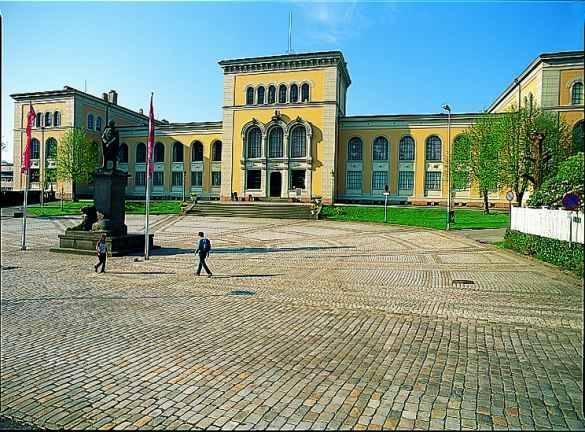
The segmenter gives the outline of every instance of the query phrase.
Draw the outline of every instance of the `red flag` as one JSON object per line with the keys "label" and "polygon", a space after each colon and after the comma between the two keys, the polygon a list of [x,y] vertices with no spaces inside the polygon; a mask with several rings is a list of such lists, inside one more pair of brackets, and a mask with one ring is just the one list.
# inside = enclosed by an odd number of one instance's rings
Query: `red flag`
{"label": "red flag", "polygon": [[29,112],[27,116],[26,137],[27,137],[26,144],[23,155],[22,162],[21,173],[28,173],[30,169],[31,149],[31,139],[32,129],[36,115],[34,110],[32,106],[32,102],[29,102],[30,106]]}
{"label": "red flag", "polygon": [[155,125],[153,103],[153,94],[151,93],[150,109],[149,114],[149,129],[147,151],[147,171],[148,173],[147,178],[151,177],[154,169],[153,162],[154,138],[155,134],[154,129],[155,131]]}

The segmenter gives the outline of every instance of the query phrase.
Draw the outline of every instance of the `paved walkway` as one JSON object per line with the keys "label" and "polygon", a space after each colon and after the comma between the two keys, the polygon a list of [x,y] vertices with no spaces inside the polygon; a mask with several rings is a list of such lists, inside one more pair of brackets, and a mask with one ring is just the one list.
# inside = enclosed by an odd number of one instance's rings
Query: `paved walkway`
{"label": "paved walkway", "polygon": [[[541,263],[450,233],[410,228],[344,222],[260,220],[159,216],[153,218],[156,243],[162,246],[148,263],[134,257],[110,258],[106,275],[92,272],[93,257],[48,253],[58,234],[78,218],[29,219],[31,249],[19,251],[20,219],[2,219],[1,384],[0,415],[43,427],[74,429],[357,429],[583,429],[582,394],[583,301],[581,281]],[[209,263],[216,278],[194,277],[192,247],[198,230],[208,231],[214,247]],[[130,231],[141,230],[141,217],[128,217]]]}

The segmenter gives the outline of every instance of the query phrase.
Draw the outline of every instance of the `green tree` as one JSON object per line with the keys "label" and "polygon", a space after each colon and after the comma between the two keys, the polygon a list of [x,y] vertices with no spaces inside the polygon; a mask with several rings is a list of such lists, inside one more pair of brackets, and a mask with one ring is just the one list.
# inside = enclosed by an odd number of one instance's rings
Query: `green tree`
{"label": "green tree", "polygon": [[498,133],[498,127],[499,117],[487,114],[480,116],[472,127],[457,137],[453,146],[452,166],[451,170],[454,188],[464,188],[470,183],[476,184],[483,198],[485,213],[489,213],[489,192],[496,190],[502,185],[501,178],[502,171],[501,160],[501,144]]}
{"label": "green tree", "polygon": [[74,128],[66,131],[58,150],[57,155],[57,178],[62,181],[71,181],[72,185],[72,199],[77,202],[77,184],[86,184],[91,178],[91,173],[95,170],[99,153],[95,143],[90,142],[84,130],[80,128]]}
{"label": "green tree", "polygon": [[[571,132],[569,126],[560,119],[558,113],[544,111],[540,108],[530,98],[525,106],[518,110],[514,107],[504,114],[498,115],[500,118],[496,125],[498,138],[502,145],[502,174],[504,183],[514,191],[517,204],[521,205],[525,193],[531,184],[531,180],[537,164],[541,164],[541,168],[545,179],[555,174],[560,163],[568,157],[571,151]],[[534,130],[544,135],[542,146],[542,158],[536,156],[532,143],[531,134]]]}

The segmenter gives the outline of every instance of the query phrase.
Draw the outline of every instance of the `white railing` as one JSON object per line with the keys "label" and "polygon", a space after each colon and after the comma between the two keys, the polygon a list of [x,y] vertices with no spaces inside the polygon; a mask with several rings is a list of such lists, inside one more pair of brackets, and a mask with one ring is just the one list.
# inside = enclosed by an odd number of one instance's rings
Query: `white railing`
{"label": "white railing", "polygon": [[540,209],[517,207],[512,207],[511,222],[511,229],[525,233],[566,241],[584,243],[584,231],[585,221],[583,212],[572,212],[563,210]]}

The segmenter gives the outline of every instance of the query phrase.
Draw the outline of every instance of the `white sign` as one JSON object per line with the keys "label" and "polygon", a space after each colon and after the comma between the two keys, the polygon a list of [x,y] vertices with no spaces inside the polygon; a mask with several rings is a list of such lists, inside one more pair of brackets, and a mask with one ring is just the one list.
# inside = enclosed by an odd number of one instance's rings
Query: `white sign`
{"label": "white sign", "polygon": [[508,191],[506,195],[506,199],[511,202],[514,198],[514,193],[512,191]]}

